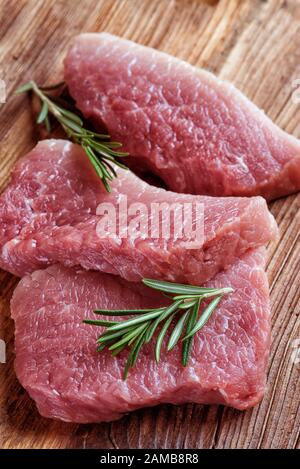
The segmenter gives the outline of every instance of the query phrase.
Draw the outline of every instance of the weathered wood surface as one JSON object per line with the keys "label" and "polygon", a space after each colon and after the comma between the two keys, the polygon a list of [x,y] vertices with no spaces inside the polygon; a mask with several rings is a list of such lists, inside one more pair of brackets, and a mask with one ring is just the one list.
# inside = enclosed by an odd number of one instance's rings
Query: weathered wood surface
{"label": "weathered wood surface", "polygon": [[[189,0],[49,0],[45,1],[1,0],[0,5],[0,77],[6,81],[8,94],[6,104],[0,105],[0,190],[8,183],[10,170],[16,160],[33,146],[38,136],[33,123],[28,100],[24,97],[13,97],[13,89],[32,77],[40,83],[55,82],[61,77],[61,63],[67,46],[74,34],[83,31],[108,31],[176,55],[194,64],[206,67],[224,78],[231,80],[284,129],[300,137],[300,104],[293,103],[293,80],[300,77],[300,0],[239,1],[235,0],[211,1]],[[299,239],[300,217],[300,194],[275,201],[270,207],[280,226],[280,240],[269,248],[268,274],[271,288],[273,339],[268,381],[268,389],[262,403],[255,409],[243,412],[216,406],[162,406],[135,412],[112,424],[82,425],[65,424],[41,418],[28,396],[18,383],[13,370],[13,324],[9,312],[9,300],[17,280],[7,273],[0,273],[0,336],[7,344],[7,364],[0,364],[0,446],[6,448],[63,448],[67,447],[130,448],[291,448],[299,446],[299,364],[292,362],[295,340],[300,338],[299,321],[300,246]]]}

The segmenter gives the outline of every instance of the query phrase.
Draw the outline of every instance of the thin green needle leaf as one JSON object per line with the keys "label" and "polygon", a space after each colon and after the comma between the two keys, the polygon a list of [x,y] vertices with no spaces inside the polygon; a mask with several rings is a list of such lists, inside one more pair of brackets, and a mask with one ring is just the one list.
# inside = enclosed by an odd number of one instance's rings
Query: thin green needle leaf
{"label": "thin green needle leaf", "polygon": [[216,292],[216,295],[219,290],[215,289],[203,288],[203,293],[193,294],[177,295],[172,298],[175,300],[188,300],[197,299],[204,294]]}
{"label": "thin green needle leaf", "polygon": [[[186,324],[186,335],[188,335],[191,331],[195,325],[197,320],[199,309],[201,301],[199,298],[193,308],[191,308],[189,317]],[[182,365],[186,367],[188,360],[194,337],[194,335],[183,341],[182,350]]]}
{"label": "thin green needle leaf", "polygon": [[96,350],[99,352],[105,349],[106,348],[108,348],[108,345],[112,344],[114,342],[113,338],[111,341],[106,343],[102,343],[98,346]]}
{"label": "thin green needle leaf", "polygon": [[103,154],[103,155],[107,155],[109,158],[111,155],[112,150],[108,148],[107,147],[104,142],[102,143],[98,142],[94,140],[90,139],[90,142],[89,142],[93,147],[96,150]]}
{"label": "thin green needle leaf", "polygon": [[94,320],[86,319],[82,322],[86,324],[91,324],[100,326],[104,326],[105,327],[113,325],[118,324],[118,323],[114,321],[102,320]]}
{"label": "thin green needle leaf", "polygon": [[109,182],[108,184],[105,178],[104,179],[103,177],[102,182],[104,186],[106,191],[109,193],[111,192],[111,188],[109,184]]}
{"label": "thin green needle leaf", "polygon": [[170,325],[176,314],[176,312],[174,312],[166,321],[163,326],[157,338],[157,341],[155,349],[155,358],[157,363],[159,362],[160,358],[161,347],[163,342],[163,340]]}
{"label": "thin green needle leaf", "polygon": [[105,177],[111,181],[114,179],[114,175],[109,172],[105,165],[104,159],[102,162],[101,160],[101,168]]}
{"label": "thin green needle leaf", "polygon": [[155,321],[150,325],[146,334],[145,342],[148,343],[152,338],[157,328],[161,321],[161,316],[158,316]]}
{"label": "thin green needle leaf", "polygon": [[225,288],[219,289],[213,292],[208,292],[203,294],[202,297],[203,298],[209,298],[218,295],[219,297],[219,295],[223,296],[225,294],[232,293],[234,290],[230,287]]}
{"label": "thin green needle leaf", "polygon": [[88,147],[84,145],[83,144],[83,148],[94,168],[101,179],[103,179],[104,174],[103,173],[101,166],[98,161],[92,150]]}
{"label": "thin green needle leaf", "polygon": [[144,284],[156,290],[162,291],[168,293],[188,294],[201,295],[204,293],[212,291],[212,289],[203,288],[189,285],[180,284],[169,282],[150,279],[144,278],[143,281]]}
{"label": "thin green needle leaf", "polygon": [[[101,160],[105,160],[109,161],[122,168],[127,169],[129,169],[124,165],[117,159],[110,155],[110,148],[107,152],[106,150],[105,152],[97,148],[95,148],[95,145],[90,143],[89,144],[92,148],[93,146],[94,151],[98,153],[97,154],[101,156]],[[126,156],[128,156],[127,154]]]}
{"label": "thin green needle leaf", "polygon": [[96,349],[97,352],[101,352],[102,351],[106,348],[106,344],[103,344],[99,345]]}
{"label": "thin green needle leaf", "polygon": [[161,314],[161,310],[156,310],[158,311],[151,312],[144,315],[139,316],[136,318],[130,319],[117,324],[107,329],[111,332],[117,331],[122,329],[126,329],[128,327],[142,323],[157,317]]}
{"label": "thin green needle leaf", "polygon": [[174,298],[172,294],[168,294],[164,292],[161,292],[162,295],[167,298],[173,300]]}
{"label": "thin green needle leaf", "polygon": [[[109,157],[115,156],[118,157],[128,156],[128,152],[115,151],[111,145],[107,145],[111,142],[101,142],[94,140],[91,139],[91,143],[95,149],[97,149],[100,153]],[[113,142],[111,143],[115,144],[118,142]]]}
{"label": "thin green needle leaf", "polygon": [[113,142],[109,141],[105,143],[108,146],[106,147],[113,148],[119,148],[123,146],[120,142]]}
{"label": "thin green needle leaf", "polygon": [[110,171],[114,177],[117,177],[117,174],[114,167],[105,159],[103,158],[102,162],[108,169]]}
{"label": "thin green needle leaf", "polygon": [[221,296],[214,298],[209,304],[203,311],[199,320],[193,328],[189,333],[183,340],[185,340],[192,336],[197,332],[205,325],[209,318],[220,302],[222,298],[222,296]]}
{"label": "thin green needle leaf", "polygon": [[[140,314],[144,314],[150,312],[157,311],[157,309],[153,308],[151,309],[135,309],[121,310],[115,309],[117,310],[104,310],[100,309],[94,310],[95,315],[96,314],[100,314],[110,316],[124,316]],[[162,307],[161,310],[163,309]]]}
{"label": "thin green needle leaf", "polygon": [[88,130],[88,133],[92,136],[102,140],[105,140],[110,139],[110,135],[108,134],[102,134],[92,131]]}
{"label": "thin green needle leaf", "polygon": [[42,107],[40,112],[37,118],[37,124],[41,124],[44,121],[48,114],[48,104],[45,100],[42,105]]}
{"label": "thin green needle leaf", "polygon": [[33,86],[31,81],[17,88],[17,91],[16,89],[15,94],[20,94],[24,92],[26,92],[33,89]]}
{"label": "thin green needle leaf", "polygon": [[69,119],[77,124],[81,127],[83,126],[83,121],[79,116],[74,113],[63,108],[59,106],[57,106],[60,112]]}
{"label": "thin green needle leaf", "polygon": [[179,340],[182,334],[185,323],[188,316],[188,311],[181,316],[178,322],[174,328],[170,337],[167,348],[168,351],[172,350],[175,346]]}
{"label": "thin green needle leaf", "polygon": [[198,300],[194,300],[190,301],[186,301],[180,304],[179,309],[184,310],[184,309],[188,309],[194,305],[197,301]]}
{"label": "thin green needle leaf", "polygon": [[63,115],[59,116],[61,117],[57,117],[57,118],[62,125],[70,130],[74,131],[78,133],[79,131],[79,134],[82,130],[81,126],[80,126],[75,122],[71,119]]}
{"label": "thin green needle leaf", "polygon": [[[130,367],[133,367],[137,361],[138,355],[142,346],[145,342],[145,330],[144,332],[139,339],[138,338],[136,342],[133,346],[130,355]],[[124,379],[126,379],[128,371],[128,369],[126,373],[124,371]]]}
{"label": "thin green needle leaf", "polygon": [[134,350],[132,349],[129,354],[124,370],[123,379],[126,380],[128,375],[129,369],[131,368],[132,364],[132,359],[134,352]]}
{"label": "thin green needle leaf", "polygon": [[87,150],[86,153],[95,170],[97,174],[103,182],[104,179],[104,175],[101,166],[97,163],[95,161],[92,155],[91,155]]}
{"label": "thin green needle leaf", "polygon": [[[103,160],[108,160],[112,162],[119,167],[125,170],[126,170],[130,169],[119,161],[113,158],[109,158],[105,156],[104,158],[103,156]],[[124,155],[127,156],[129,155]]]}
{"label": "thin green needle leaf", "polygon": [[144,337],[141,337],[136,343],[134,346],[132,350],[131,362],[130,366],[133,367],[135,364],[137,360],[138,356],[139,353],[141,348],[144,343]]}
{"label": "thin green needle leaf", "polygon": [[107,179],[112,180],[113,178],[107,171],[103,163],[103,161],[99,160],[91,148],[85,145],[82,145],[86,153],[96,172],[102,181],[108,193],[109,191],[110,193],[110,187],[106,180]]}
{"label": "thin green needle leaf", "polygon": [[121,158],[125,156],[128,156],[128,153],[126,152],[120,151],[116,151],[112,149],[110,149],[110,155],[115,156],[119,158]]}

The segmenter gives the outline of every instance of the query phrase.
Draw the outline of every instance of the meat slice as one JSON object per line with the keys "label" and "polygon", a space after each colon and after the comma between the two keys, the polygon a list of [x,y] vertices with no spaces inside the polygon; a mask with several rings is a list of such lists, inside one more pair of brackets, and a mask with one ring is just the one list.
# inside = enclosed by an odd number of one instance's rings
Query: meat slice
{"label": "meat slice", "polygon": [[195,337],[189,362],[185,368],[181,364],[181,344],[168,354],[164,344],[161,355],[161,361],[157,364],[153,356],[154,346],[153,341],[142,348],[136,366],[130,370],[127,380],[123,381],[123,370],[128,352],[124,350],[118,358],[113,358],[108,351],[97,353],[95,341],[101,329],[82,323],[82,318],[91,317],[93,308],[130,308],[151,307],[161,305],[158,294],[138,284],[131,283],[114,276],[97,272],[78,271],[56,265],[24,277],[15,290],[11,305],[12,315],[15,321],[16,373],[21,383],[35,401],[42,416],[80,423],[106,421],[120,418],[124,413],[139,408],[164,403],[179,404],[189,402],[204,404],[222,404],[232,406],[242,410],[257,404],[265,391],[266,369],[270,341],[269,304],[268,282],[264,271],[265,257],[264,247],[248,253],[225,272],[220,273],[206,285],[216,287],[232,286],[236,291],[224,298],[205,326]]}
{"label": "meat slice", "polygon": [[[263,198],[229,198],[219,199],[200,196],[180,195],[150,186],[128,171],[117,169],[118,177],[112,182],[112,193],[107,194],[81,147],[62,140],[41,141],[29,154],[19,161],[13,173],[11,183],[0,199],[0,267],[20,276],[51,264],[61,263],[67,266],[79,265],[87,269],[98,270],[119,275],[131,281],[138,281],[141,277],[162,278],[166,280],[200,284],[212,277],[216,272],[229,265],[246,250],[263,245],[276,235],[276,224]],[[156,221],[151,209],[153,203],[180,204],[198,202],[204,206],[204,236],[197,249],[188,247],[178,239],[151,238],[151,232],[147,238],[136,238],[128,232],[128,237],[120,237],[124,231],[113,237],[99,236],[98,225],[104,220],[99,211],[99,204],[107,204],[124,212],[121,203],[125,199],[129,208],[136,202],[149,211],[143,221]],[[159,225],[166,225],[167,216],[163,215]],[[128,215],[127,227],[134,221]]]}
{"label": "meat slice", "polygon": [[207,72],[166,54],[105,33],[97,34],[82,34],[76,37],[65,59],[65,78],[72,96],[85,116],[93,119],[96,125],[105,125],[113,138],[124,143],[126,149],[132,156],[131,163],[133,168],[150,170],[164,180],[168,188],[177,192],[223,196],[240,196],[261,195],[270,200],[300,190],[300,144],[298,140],[279,129],[269,118],[232,85],[219,79]]}

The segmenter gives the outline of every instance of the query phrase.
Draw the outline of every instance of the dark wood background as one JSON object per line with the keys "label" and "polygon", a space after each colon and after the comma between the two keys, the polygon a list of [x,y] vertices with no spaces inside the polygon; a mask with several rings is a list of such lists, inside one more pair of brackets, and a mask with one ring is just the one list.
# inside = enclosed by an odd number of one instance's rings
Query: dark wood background
{"label": "dark wood background", "polygon": [[[61,77],[63,56],[72,37],[82,31],[108,31],[167,52],[210,70],[234,83],[284,129],[300,138],[300,104],[293,102],[293,80],[300,78],[300,0],[285,0],[229,0],[217,1],[185,0],[50,0],[44,1],[0,0],[0,78],[6,81],[8,94],[6,103],[0,106],[0,191],[8,184],[10,169],[19,157],[33,147],[38,137],[28,99],[24,96],[14,97],[13,92],[17,86],[32,78],[41,84],[57,82]],[[91,425],[66,424],[41,418],[27,394],[20,386],[13,371],[13,323],[10,318],[9,301],[18,279],[4,272],[0,272],[0,336],[7,344],[7,364],[0,364],[0,446],[6,448],[133,448],[291,448],[299,446],[299,365],[293,362],[295,340],[300,339],[299,314],[300,245],[299,240],[300,216],[300,195],[295,195],[273,202],[270,207],[280,227],[281,238],[268,249],[268,272],[271,291],[273,340],[268,377],[268,388],[262,403],[252,410],[241,412],[224,407],[191,405],[177,407],[169,405],[137,411],[114,423]]]}

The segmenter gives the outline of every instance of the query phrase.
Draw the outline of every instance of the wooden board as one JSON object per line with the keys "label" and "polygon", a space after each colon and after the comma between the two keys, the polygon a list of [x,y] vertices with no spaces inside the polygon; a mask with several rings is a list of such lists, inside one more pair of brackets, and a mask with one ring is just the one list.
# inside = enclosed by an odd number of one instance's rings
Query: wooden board
{"label": "wooden board", "polygon": [[[6,104],[0,105],[0,191],[7,184],[11,167],[17,159],[34,145],[38,137],[27,97],[13,97],[15,87],[33,78],[41,85],[61,79],[61,65],[67,46],[74,35],[83,31],[108,31],[173,54],[194,64],[205,67],[234,83],[284,129],[300,137],[300,104],[293,102],[293,80],[300,78],[300,0],[244,0],[203,1],[197,0],[50,0],[44,1],[0,0],[0,78],[6,81],[8,94]],[[135,412],[114,423],[91,425],[65,424],[41,418],[37,412],[34,404],[18,383],[13,370],[13,325],[9,311],[9,301],[17,280],[7,273],[0,272],[0,337],[7,343],[7,364],[0,364],[0,446],[6,448],[203,448],[293,448],[299,446],[299,365],[292,360],[296,338],[300,339],[299,320],[300,245],[299,240],[300,216],[300,194],[275,201],[270,207],[280,227],[280,240],[268,248],[268,272],[271,291],[273,340],[268,377],[268,388],[262,403],[252,410],[241,412],[225,407],[190,405],[176,407],[167,405]]]}

